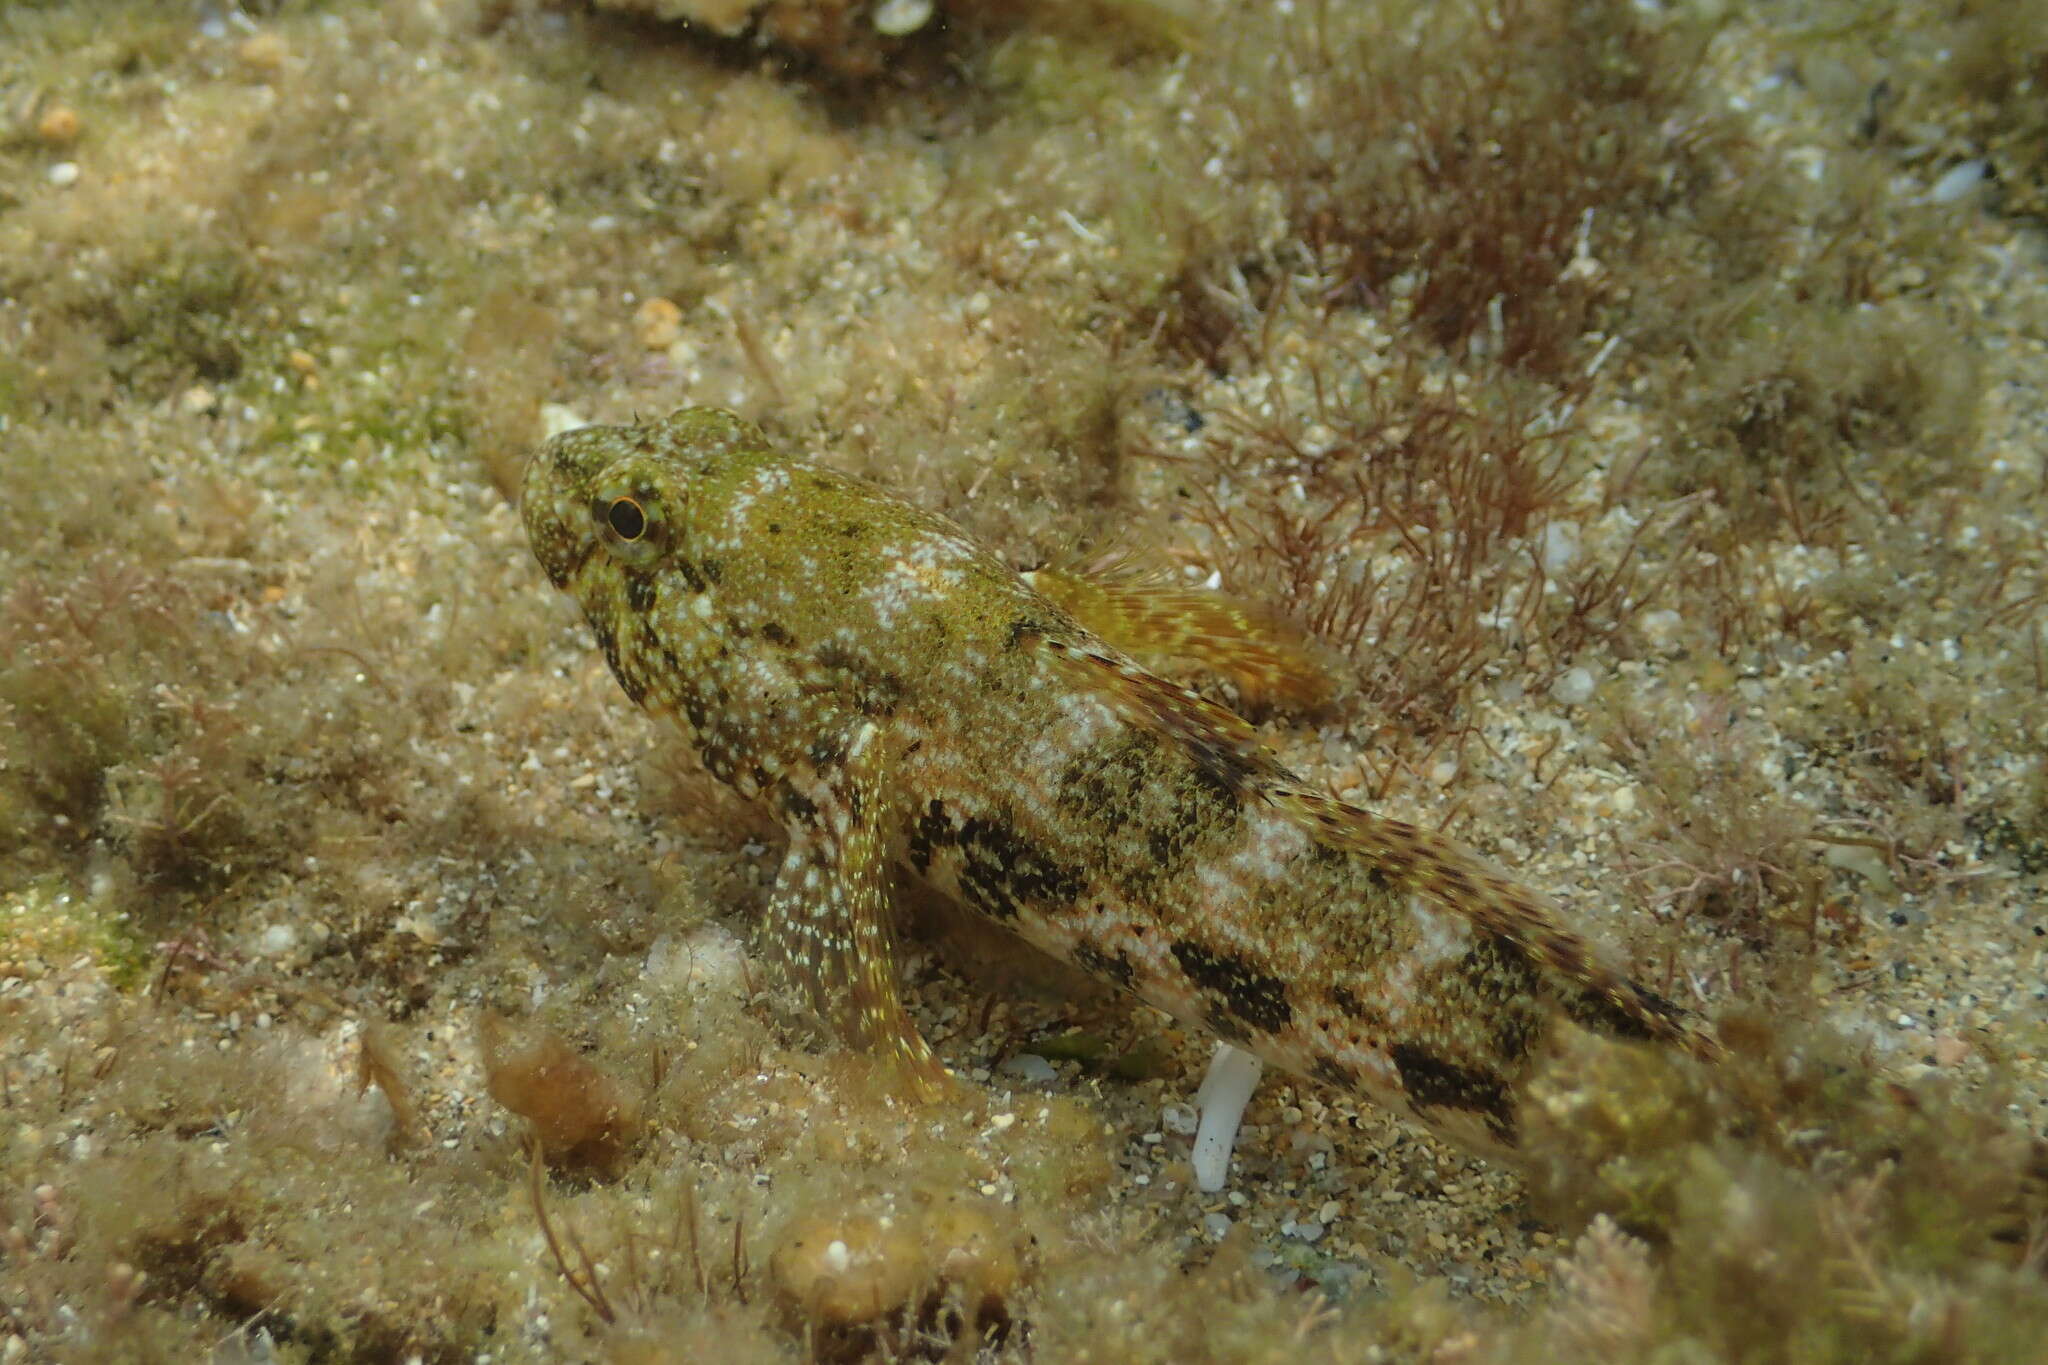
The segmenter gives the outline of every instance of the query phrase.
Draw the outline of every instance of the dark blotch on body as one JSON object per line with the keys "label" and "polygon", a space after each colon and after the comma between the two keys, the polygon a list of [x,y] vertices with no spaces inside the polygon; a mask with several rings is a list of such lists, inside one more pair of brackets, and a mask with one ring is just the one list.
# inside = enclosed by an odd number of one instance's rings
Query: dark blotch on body
{"label": "dark blotch on body", "polygon": [[813,657],[822,669],[841,674],[849,684],[850,701],[863,715],[874,718],[891,716],[909,692],[908,684],[898,675],[873,665],[841,646],[828,644],[820,647]]}
{"label": "dark blotch on body", "polygon": [[1109,954],[1084,942],[1074,949],[1074,962],[1085,970],[1126,990],[1131,989],[1136,975],[1136,967],[1121,950]]}
{"label": "dark blotch on body", "polygon": [[918,815],[909,835],[907,852],[912,865],[922,875],[929,871],[934,849],[949,844],[952,837],[952,827],[946,815],[943,803],[935,797]]}
{"label": "dark blotch on body", "polygon": [[1413,1104],[1420,1109],[1440,1107],[1480,1113],[1490,1133],[1504,1144],[1512,1145],[1517,1139],[1509,1086],[1502,1076],[1488,1069],[1460,1064],[1424,1046],[1402,1042],[1391,1047],[1389,1055]]}
{"label": "dark blotch on body", "polygon": [[1242,818],[1243,808],[1237,800],[1193,768],[1174,761],[1179,756],[1156,735],[1133,730],[1090,748],[1069,761],[1060,774],[1056,803],[1063,810],[1082,816],[1106,838],[1114,838],[1135,822],[1140,822],[1147,858],[1121,858],[1108,872],[1119,888],[1136,897],[1148,897],[1178,876],[1204,836],[1231,826]]}
{"label": "dark blotch on body", "polygon": [[1262,1031],[1275,1034],[1287,1028],[1293,1017],[1284,979],[1259,972],[1245,958],[1182,939],[1171,944],[1170,951],[1192,984],[1221,996],[1221,1003],[1234,1017]]}
{"label": "dark blotch on body", "polygon": [[1526,1056],[1539,1029],[1539,1020],[1525,1003],[1541,991],[1539,972],[1521,947],[1504,935],[1486,935],[1458,960],[1456,970],[1470,985],[1472,993],[1487,1004],[1486,1014],[1495,1019],[1494,1051],[1504,1062],[1513,1063]]}
{"label": "dark blotch on body", "polygon": [[1066,764],[1060,775],[1055,801],[1058,808],[1088,817],[1105,838],[1118,833],[1132,818],[1141,779],[1131,770],[1128,742],[1119,742],[1109,749],[1099,745],[1080,753]]}
{"label": "dark blotch on body", "polygon": [[1633,983],[1624,983],[1629,998],[1626,1004],[1604,991],[1584,988],[1566,993],[1562,1001],[1565,1012],[1573,1021],[1596,1032],[1621,1039],[1644,1041],[1660,1036],[1649,1020],[1664,1021],[1674,1032],[1682,1027],[1686,1011],[1661,996]]}
{"label": "dark blotch on body", "polygon": [[960,862],[958,878],[963,896],[974,909],[1000,920],[1014,919],[1026,904],[1062,910],[1076,901],[1085,885],[1083,878],[1051,859],[1002,818],[952,819],[940,801],[933,800],[917,819],[911,833],[908,852],[914,867],[926,873],[939,849],[956,849]]}

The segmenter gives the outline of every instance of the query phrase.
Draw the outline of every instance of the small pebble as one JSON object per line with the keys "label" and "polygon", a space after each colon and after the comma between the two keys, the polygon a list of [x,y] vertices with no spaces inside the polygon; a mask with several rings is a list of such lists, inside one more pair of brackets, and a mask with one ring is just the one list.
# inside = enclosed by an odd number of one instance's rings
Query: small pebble
{"label": "small pebble", "polygon": [[76,111],[66,105],[56,104],[44,111],[36,125],[37,136],[47,144],[55,146],[67,145],[77,138],[81,129],[81,121]]}
{"label": "small pebble", "polygon": [[1191,1135],[1197,1131],[1198,1117],[1194,1109],[1183,1104],[1167,1104],[1161,1110],[1160,1125],[1163,1130],[1184,1136]]}
{"label": "small pebble", "polygon": [[1313,1273],[1316,1281],[1326,1295],[1334,1299],[1343,1296],[1357,1287],[1358,1282],[1366,1273],[1358,1267],[1340,1262],[1332,1262],[1317,1268]]}
{"label": "small pebble", "polygon": [[81,173],[79,165],[71,161],[56,162],[47,169],[46,176],[50,184],[59,188],[67,188],[73,185],[79,180]]}
{"label": "small pebble", "polygon": [[1212,1212],[1205,1215],[1203,1219],[1204,1232],[1212,1240],[1221,1240],[1229,1231],[1233,1224],[1229,1216],[1220,1212]]}
{"label": "small pebble", "polygon": [[[584,417],[574,409],[561,404],[543,403],[541,407],[543,438],[548,438],[589,425],[589,419]],[[750,856],[759,856],[751,842],[745,849]]]}
{"label": "small pebble", "polygon": [[1035,1053],[1021,1053],[1003,1062],[1000,1069],[1006,1073],[1015,1076],[1029,1084],[1041,1084],[1053,1081],[1057,1074],[1050,1062]]}
{"label": "small pebble", "polygon": [[1676,652],[1680,645],[1680,633],[1684,619],[1676,610],[1663,609],[1645,613],[1637,620],[1637,626],[1650,646],[1662,655]]}
{"label": "small pebble", "polygon": [[1566,670],[1554,681],[1550,690],[1552,698],[1561,705],[1570,706],[1582,705],[1594,695],[1595,681],[1591,671],[1583,667],[1576,666]]}
{"label": "small pebble", "polygon": [[259,32],[246,39],[237,49],[238,58],[252,73],[268,76],[282,69],[289,55],[289,48],[282,37],[272,32]]}
{"label": "small pebble", "polygon": [[1970,1044],[1952,1034],[1940,1033],[1933,1040],[1933,1056],[1936,1064],[1944,1068],[1957,1066],[1970,1055]]}
{"label": "small pebble", "polygon": [[1579,534],[1577,528],[1569,522],[1550,522],[1544,528],[1541,536],[1540,557],[1545,574],[1554,579],[1562,575],[1577,558],[1579,551]]}
{"label": "small pebble", "polygon": [[1953,167],[1936,181],[1928,195],[1930,201],[1937,204],[1949,204],[1961,201],[1979,187],[1988,177],[1990,169],[1989,163],[1981,159],[1965,160]]}
{"label": "small pebble", "polygon": [[1881,893],[1891,893],[1895,884],[1882,854],[1873,848],[1857,845],[1837,845],[1829,848],[1823,856],[1829,865],[1851,872],[1868,881]]}
{"label": "small pebble", "polygon": [[680,339],[682,312],[678,305],[664,297],[653,297],[644,301],[635,312],[634,323],[636,335],[642,347],[654,351],[665,350]]}

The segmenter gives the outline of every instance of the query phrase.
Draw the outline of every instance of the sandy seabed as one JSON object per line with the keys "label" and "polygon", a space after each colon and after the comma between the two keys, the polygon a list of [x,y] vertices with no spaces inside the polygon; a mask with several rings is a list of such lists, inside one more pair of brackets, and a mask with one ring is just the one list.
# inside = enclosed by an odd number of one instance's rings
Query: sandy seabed
{"label": "sandy seabed", "polygon": [[[585,6],[506,0],[214,5],[106,1],[0,11],[0,1360],[2018,1361],[2048,1341],[2048,766],[2048,408],[2048,23],[2007,6],[1505,4],[946,3]],[[949,513],[1021,568],[1134,552],[1162,573],[1219,585],[1312,633],[1337,685],[1312,709],[1238,696],[1288,765],[1355,801],[1451,831],[1558,898],[1651,982],[1720,1022],[1732,1058],[1717,1069],[1568,1041],[1529,1095],[1525,1168],[1492,1167],[1321,1087],[1266,1079],[1224,1195],[1192,1188],[1189,1104],[1209,1043],[934,905],[908,906],[912,1012],[968,1089],[919,1107],[770,999],[749,942],[782,836],[621,696],[581,624],[532,563],[511,498],[524,457],[548,430],[689,404],[733,407],[783,441]]]}

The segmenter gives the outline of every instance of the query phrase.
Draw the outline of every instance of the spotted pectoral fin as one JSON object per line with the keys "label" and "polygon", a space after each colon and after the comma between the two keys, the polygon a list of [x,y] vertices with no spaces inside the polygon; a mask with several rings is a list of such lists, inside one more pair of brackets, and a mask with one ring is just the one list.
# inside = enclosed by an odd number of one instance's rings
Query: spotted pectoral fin
{"label": "spotted pectoral fin", "polygon": [[1246,705],[1309,710],[1327,701],[1335,687],[1331,672],[1318,657],[1308,637],[1276,614],[1219,592],[1182,585],[1134,570],[1122,561],[1094,571],[1049,567],[1026,576],[1034,587],[1102,639],[1146,662],[1183,661],[1211,671],[1234,683]]}
{"label": "spotted pectoral fin", "polygon": [[778,797],[791,840],[769,904],[763,935],[780,968],[848,1046],[879,1053],[895,1064],[907,1089],[918,1099],[934,1098],[945,1091],[951,1079],[909,1016],[901,1000],[888,896],[888,860],[881,818],[885,803],[876,730],[864,724],[844,747],[845,758],[831,767],[793,776]]}
{"label": "spotted pectoral fin", "polygon": [[1268,796],[1272,806],[1298,819],[1319,844],[1363,861],[1395,888],[1514,946],[1536,966],[1551,997],[1571,1020],[1606,1036],[1672,1044],[1708,1060],[1719,1055],[1722,1047],[1704,1021],[1602,961],[1591,944],[1565,924],[1548,899],[1489,867],[1482,860],[1445,837],[1404,822],[1381,817],[1314,790],[1283,784]]}

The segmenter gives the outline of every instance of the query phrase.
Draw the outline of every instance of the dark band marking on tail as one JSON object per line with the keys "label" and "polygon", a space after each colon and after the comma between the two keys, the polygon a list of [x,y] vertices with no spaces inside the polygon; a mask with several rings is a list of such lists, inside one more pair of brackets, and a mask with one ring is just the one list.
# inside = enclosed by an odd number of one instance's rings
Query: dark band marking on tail
{"label": "dark band marking on tail", "polygon": [[1509,1085],[1497,1072],[1457,1063],[1425,1047],[1403,1042],[1390,1048],[1389,1053],[1411,1102],[1419,1110],[1439,1107],[1479,1113],[1491,1135],[1505,1145],[1513,1146],[1518,1138]]}

